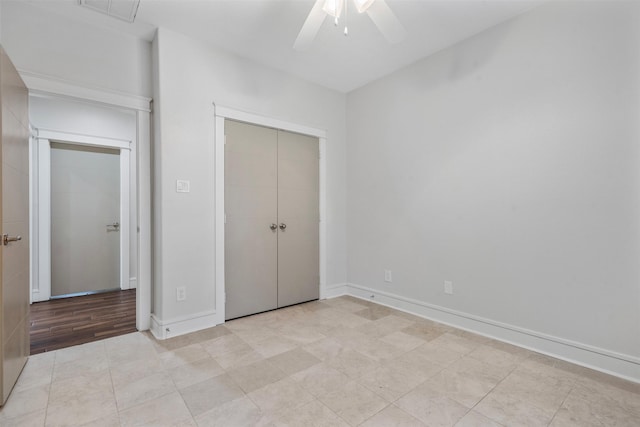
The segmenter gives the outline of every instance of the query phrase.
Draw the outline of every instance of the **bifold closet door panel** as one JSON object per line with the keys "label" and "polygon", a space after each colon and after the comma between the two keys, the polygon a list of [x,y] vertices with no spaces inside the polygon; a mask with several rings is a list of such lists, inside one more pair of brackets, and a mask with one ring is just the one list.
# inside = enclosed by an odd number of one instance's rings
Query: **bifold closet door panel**
{"label": "bifold closet door panel", "polygon": [[225,208],[226,214],[225,237],[225,285],[226,297],[225,318],[230,319],[277,308],[278,283],[277,260],[278,254],[277,241],[277,231],[271,229],[271,225],[277,223],[277,152],[278,136],[276,130],[227,120],[225,124],[226,141],[225,148]]}
{"label": "bifold closet door panel", "polygon": [[278,234],[278,306],[282,307],[319,298],[319,139],[284,131],[278,131],[278,219],[280,228]]}

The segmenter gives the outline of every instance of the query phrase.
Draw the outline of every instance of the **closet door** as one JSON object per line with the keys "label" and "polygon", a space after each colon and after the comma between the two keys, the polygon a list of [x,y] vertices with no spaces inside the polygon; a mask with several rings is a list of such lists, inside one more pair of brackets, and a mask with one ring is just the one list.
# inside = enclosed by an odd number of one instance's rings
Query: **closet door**
{"label": "closet door", "polygon": [[278,131],[278,248],[278,308],[319,298],[319,140],[315,138],[284,131]]}
{"label": "closet door", "polygon": [[277,153],[278,135],[276,130],[227,120],[225,124],[226,141],[225,150],[225,202],[226,220],[225,269],[226,299],[225,318],[230,319],[277,308],[278,304],[277,259],[277,199]]}

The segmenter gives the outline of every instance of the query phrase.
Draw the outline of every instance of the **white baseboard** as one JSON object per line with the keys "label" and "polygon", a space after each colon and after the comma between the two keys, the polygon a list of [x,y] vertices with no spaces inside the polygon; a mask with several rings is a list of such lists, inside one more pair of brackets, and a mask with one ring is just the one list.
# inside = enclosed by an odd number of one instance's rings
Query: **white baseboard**
{"label": "white baseboard", "polygon": [[167,339],[204,329],[213,327],[221,323],[215,311],[207,311],[188,316],[165,320],[159,319],[153,314],[151,314],[151,332],[157,340],[162,340]]}
{"label": "white baseboard", "polygon": [[516,345],[527,349],[632,381],[640,383],[640,358],[549,335],[465,313],[456,311],[448,308],[354,284],[349,283],[335,288],[335,296],[348,295],[371,301],[425,318],[501,341]]}
{"label": "white baseboard", "polygon": [[320,299],[334,298],[339,296],[346,295],[348,291],[347,290],[347,283],[342,283],[340,284],[335,284],[327,286],[321,289]]}
{"label": "white baseboard", "polygon": [[133,277],[129,279],[129,289],[136,289],[137,287],[137,278],[135,277]]}

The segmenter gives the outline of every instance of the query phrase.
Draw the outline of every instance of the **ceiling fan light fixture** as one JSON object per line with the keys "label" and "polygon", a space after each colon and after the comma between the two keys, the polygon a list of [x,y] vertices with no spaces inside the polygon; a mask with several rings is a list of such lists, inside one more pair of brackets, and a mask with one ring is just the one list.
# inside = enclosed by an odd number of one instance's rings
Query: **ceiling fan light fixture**
{"label": "ceiling fan light fixture", "polygon": [[325,12],[329,15],[335,18],[339,18],[343,8],[343,4],[344,0],[325,0],[324,5],[322,9]]}
{"label": "ceiling fan light fixture", "polygon": [[371,5],[375,0],[354,0],[358,13],[362,13],[366,11]]}

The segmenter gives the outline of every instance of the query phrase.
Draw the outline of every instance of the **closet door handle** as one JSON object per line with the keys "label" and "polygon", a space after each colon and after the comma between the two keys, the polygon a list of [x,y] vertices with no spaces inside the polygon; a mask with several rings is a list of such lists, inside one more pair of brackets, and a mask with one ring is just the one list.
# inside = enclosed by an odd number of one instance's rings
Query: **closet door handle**
{"label": "closet door handle", "polygon": [[276,231],[278,227],[278,225],[274,223],[273,222],[270,226],[270,228],[272,231]]}
{"label": "closet door handle", "polygon": [[285,230],[287,226],[285,225],[287,224],[281,223],[279,226],[279,228],[283,231]]}
{"label": "closet door handle", "polygon": [[3,244],[6,246],[10,243],[12,242],[16,242],[22,240],[22,237],[18,235],[18,236],[13,237],[8,235],[9,234],[4,234],[2,237]]}

